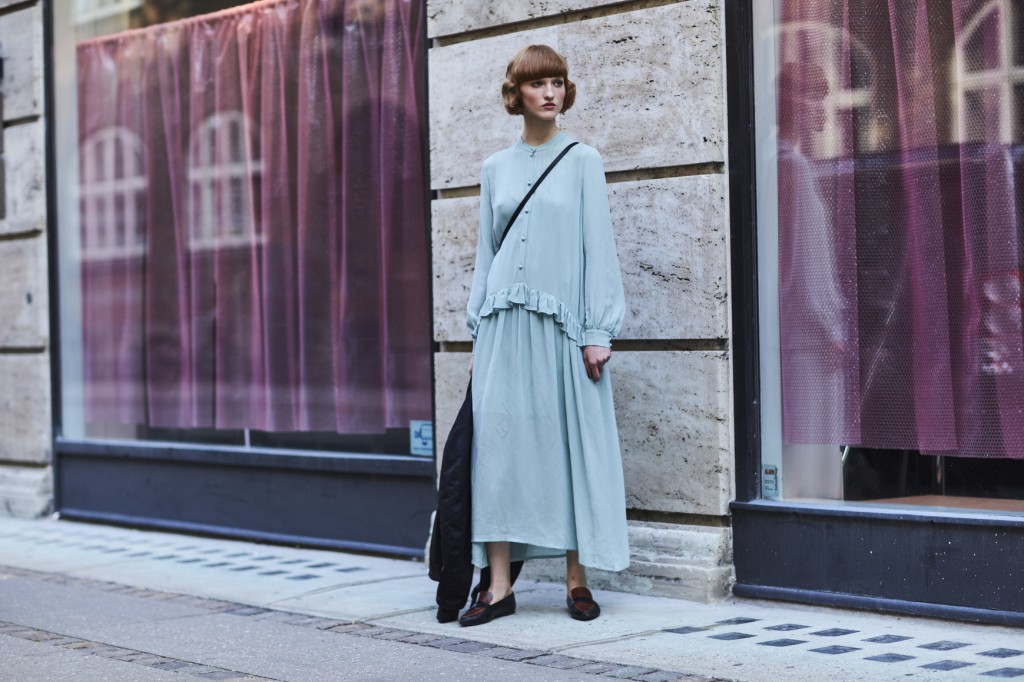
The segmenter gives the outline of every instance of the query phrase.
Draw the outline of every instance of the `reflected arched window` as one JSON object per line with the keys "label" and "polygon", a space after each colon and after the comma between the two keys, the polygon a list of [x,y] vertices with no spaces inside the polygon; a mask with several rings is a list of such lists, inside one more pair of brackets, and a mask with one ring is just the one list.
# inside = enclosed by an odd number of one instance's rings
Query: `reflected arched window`
{"label": "reflected arched window", "polygon": [[145,203],[147,188],[141,141],[132,131],[122,127],[107,127],[95,133],[81,144],[80,206],[82,226],[82,259],[94,260],[140,256],[145,252]]}
{"label": "reflected arched window", "polygon": [[1024,64],[1024,8],[1017,0],[993,0],[983,6],[967,24],[956,42],[953,74],[955,99],[954,138],[960,142],[988,142],[1006,144],[1024,141]]}
{"label": "reflected arched window", "polygon": [[[778,60],[783,69],[793,63],[806,73],[810,65],[817,67],[824,76],[827,87],[821,103],[823,118],[820,131],[815,136],[813,149],[805,150],[811,158],[834,158],[850,152],[875,151],[883,144],[872,116],[874,80],[873,60],[867,48],[854,36],[834,26],[813,22],[790,22],[777,27],[779,51]],[[852,126],[843,122],[848,117],[852,117]]]}
{"label": "reflected arched window", "polygon": [[226,112],[209,116],[193,134],[188,172],[191,234],[190,244],[193,249],[202,249],[249,244],[261,238],[256,228],[255,219],[262,163],[254,142],[251,123],[240,112]]}

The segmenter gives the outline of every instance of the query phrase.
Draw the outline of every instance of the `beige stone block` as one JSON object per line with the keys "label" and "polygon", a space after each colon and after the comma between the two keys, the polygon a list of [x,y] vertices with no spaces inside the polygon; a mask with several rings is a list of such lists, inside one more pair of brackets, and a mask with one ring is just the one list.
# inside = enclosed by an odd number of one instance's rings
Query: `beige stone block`
{"label": "beige stone block", "polygon": [[48,332],[46,241],[42,236],[37,236],[0,242],[0,350],[14,348],[42,348],[47,344]]}
{"label": "beige stone block", "polygon": [[[609,184],[609,197],[627,303],[627,315],[619,338],[626,339],[719,339],[728,337],[726,212],[722,176],[712,175]],[[478,230],[478,196],[433,201],[433,255],[434,337],[436,341],[470,340],[465,324]]]}
{"label": "beige stone block", "polygon": [[4,216],[0,221],[0,235],[45,229],[44,134],[44,123],[40,120],[9,127],[4,130],[4,195],[5,207]]}
{"label": "beige stone block", "polygon": [[[587,571],[588,581],[593,588],[648,595],[678,598],[702,602],[709,602],[728,597],[733,581],[731,529],[727,528],[640,522],[631,521],[628,528],[631,557],[630,567],[617,573],[591,569]],[[555,582],[564,582],[565,568],[563,559],[529,561],[525,564],[522,578]]]}
{"label": "beige stone block", "polygon": [[434,337],[435,341],[470,341],[471,337],[466,326],[466,309],[469,298],[479,226],[478,221],[479,197],[452,198],[432,201],[432,252]]}
{"label": "beige stone block", "polygon": [[459,0],[429,0],[427,18],[428,34],[431,38],[451,35],[519,22],[560,15],[605,6],[619,4],[619,0],[524,0],[489,2],[467,2]]}
{"label": "beige stone block", "polygon": [[41,6],[36,4],[24,9],[0,16],[0,58],[3,62],[3,78],[0,86],[3,96],[3,113],[4,121],[43,114],[42,47],[42,23]]}
{"label": "beige stone block", "polygon": [[50,382],[49,353],[11,354],[0,354],[0,461],[17,462],[47,463],[51,460],[52,441],[51,437]]}
{"label": "beige stone block", "polygon": [[524,45],[544,42],[567,56],[578,91],[575,107],[562,117],[562,127],[601,152],[608,170],[624,170],[723,161],[723,125],[722,30],[718,0],[692,0],[685,2],[434,48],[429,53],[431,186],[436,189],[477,185],[481,162],[492,153],[511,144],[521,132],[521,118],[506,115],[498,93],[508,60]]}
{"label": "beige stone block", "polygon": [[722,176],[714,175],[609,184],[609,198],[628,310],[620,336],[625,339],[719,339],[728,337],[726,211]]}
{"label": "beige stone block", "polygon": [[440,352],[434,354],[435,384],[434,396],[435,400],[435,445],[436,461],[439,469],[445,441],[465,398],[469,380],[469,371],[471,359],[471,352]]}
{"label": "beige stone block", "polygon": [[0,516],[19,518],[40,518],[53,512],[53,481],[52,470],[49,466],[39,467],[0,466]]}
{"label": "beige stone block", "polygon": [[725,516],[733,493],[733,473],[729,425],[729,371],[727,354],[723,352],[647,351],[613,353],[611,366],[626,488],[627,508],[702,515]]}

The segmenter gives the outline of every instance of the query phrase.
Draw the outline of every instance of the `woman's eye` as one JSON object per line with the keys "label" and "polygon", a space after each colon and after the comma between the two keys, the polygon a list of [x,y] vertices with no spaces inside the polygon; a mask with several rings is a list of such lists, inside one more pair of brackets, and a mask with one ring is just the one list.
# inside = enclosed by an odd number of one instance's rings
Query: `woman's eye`
{"label": "woman's eye", "polygon": [[553,84],[557,87],[561,87],[564,85],[564,81],[560,79],[556,79]]}

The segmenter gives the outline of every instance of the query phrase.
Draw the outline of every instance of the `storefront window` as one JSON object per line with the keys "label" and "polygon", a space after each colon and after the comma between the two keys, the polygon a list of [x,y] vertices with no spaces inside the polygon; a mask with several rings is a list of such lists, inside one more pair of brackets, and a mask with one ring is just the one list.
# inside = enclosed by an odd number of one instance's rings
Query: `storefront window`
{"label": "storefront window", "polygon": [[888,0],[776,0],[755,4],[759,290],[762,378],[762,495],[769,498],[864,501],[1024,512],[1024,340],[1021,299],[1024,215],[1024,8],[1011,0]]}
{"label": "storefront window", "polygon": [[58,0],[54,7],[57,175],[60,258],[62,429],[63,438],[181,441],[222,445],[432,455],[429,290],[422,3],[405,0],[271,0],[249,4],[179,0]]}

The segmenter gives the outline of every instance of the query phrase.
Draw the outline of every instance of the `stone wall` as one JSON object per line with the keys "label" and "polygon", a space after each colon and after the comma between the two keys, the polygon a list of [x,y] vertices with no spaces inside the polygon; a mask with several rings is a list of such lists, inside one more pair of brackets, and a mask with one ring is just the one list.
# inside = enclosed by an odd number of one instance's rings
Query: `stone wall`
{"label": "stone wall", "polygon": [[[532,0],[479,3],[468,0],[428,0],[431,181],[433,191],[433,282],[437,433],[442,444],[465,391],[471,344],[465,325],[465,309],[473,264],[481,163],[489,154],[512,143],[520,132],[521,119],[505,114],[497,92],[509,57],[527,43],[547,43],[566,56],[579,91],[574,108],[562,118],[561,126],[603,153],[629,312],[611,362],[627,490],[632,566],[622,574],[591,574],[593,585],[706,600],[727,595],[732,573],[728,504],[733,495],[729,359],[727,207],[724,168],[724,30],[719,0],[603,2],[596,0]],[[533,562],[527,570],[529,576],[559,579],[565,572],[558,562]]]}
{"label": "stone wall", "polygon": [[0,57],[3,63],[3,78],[0,84],[3,100],[3,211],[0,220],[0,514],[27,517],[46,515],[52,508],[50,349],[49,336],[44,156],[43,48],[41,3],[0,1]]}

